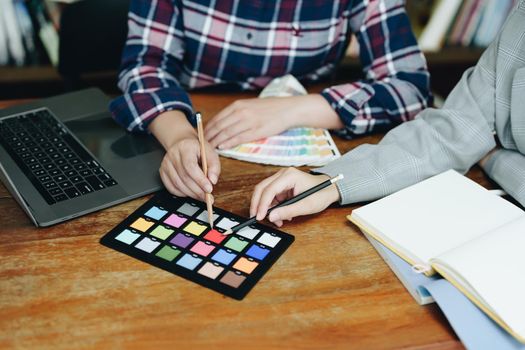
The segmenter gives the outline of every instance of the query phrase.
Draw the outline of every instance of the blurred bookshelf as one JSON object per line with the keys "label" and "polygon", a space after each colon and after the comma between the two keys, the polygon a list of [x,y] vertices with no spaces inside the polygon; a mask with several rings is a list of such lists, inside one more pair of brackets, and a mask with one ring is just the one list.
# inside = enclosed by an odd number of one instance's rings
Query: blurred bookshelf
{"label": "blurred bookshelf", "polygon": [[127,12],[130,0],[5,0],[0,6],[0,99],[28,98],[49,96],[88,86],[97,86],[109,93],[117,94],[117,69],[127,30]]}
{"label": "blurred bookshelf", "polygon": [[[63,46],[62,38],[86,42],[86,38],[79,39],[74,37],[85,33],[71,33],[65,28],[61,16],[69,11],[71,19],[65,23],[81,22],[87,18],[97,18],[96,30],[101,27],[94,35],[99,41],[94,49],[104,44],[122,47],[127,29],[125,17],[129,0],[10,0],[13,7],[0,9],[0,99],[42,97],[56,94],[72,89],[85,86],[98,86],[108,93],[113,94],[119,93],[116,86],[119,53],[113,53],[113,61],[106,63],[96,62],[95,51],[81,54],[92,58],[95,63],[82,70],[82,84],[73,83],[64,77],[64,62],[59,62],[59,38]],[[407,11],[414,31],[425,53],[432,78],[432,90],[441,96],[446,97],[466,69],[476,63],[486,46],[498,32],[516,0],[406,0]],[[342,82],[362,77],[360,63],[356,56],[358,50],[353,39],[353,44],[339,66],[336,80]],[[13,45],[13,39],[6,41],[5,28],[17,24],[19,45]],[[118,28],[119,34],[111,38],[107,36],[118,30],[105,28],[101,16],[105,16],[105,21]],[[110,40],[123,41],[118,43],[105,43]],[[106,47],[97,51],[105,52],[110,49]],[[90,32],[94,28],[88,28],[83,31]],[[75,62],[75,56],[68,60]],[[14,31],[8,31],[12,37]],[[1,32],[4,27],[4,36]]]}

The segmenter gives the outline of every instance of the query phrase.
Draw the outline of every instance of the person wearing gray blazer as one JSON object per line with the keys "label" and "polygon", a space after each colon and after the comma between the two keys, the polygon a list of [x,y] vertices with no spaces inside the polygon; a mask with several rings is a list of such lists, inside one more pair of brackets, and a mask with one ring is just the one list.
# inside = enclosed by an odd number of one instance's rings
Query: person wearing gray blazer
{"label": "person wearing gray blazer", "polygon": [[311,214],[322,210],[335,201],[345,204],[378,199],[451,168],[463,174],[478,161],[487,174],[520,203],[525,206],[525,0],[520,0],[510,15],[495,41],[485,51],[476,66],[468,69],[448,97],[442,109],[425,109],[412,121],[404,123],[393,129],[376,145],[363,144],[327,165],[313,171],[322,175],[311,175],[292,168],[281,171],[257,185],[253,194],[250,211],[260,219],[264,217],[269,206],[338,174],[344,174],[344,179],[332,186],[311,196],[299,203],[272,211],[268,219],[280,226],[284,221],[299,215]]}

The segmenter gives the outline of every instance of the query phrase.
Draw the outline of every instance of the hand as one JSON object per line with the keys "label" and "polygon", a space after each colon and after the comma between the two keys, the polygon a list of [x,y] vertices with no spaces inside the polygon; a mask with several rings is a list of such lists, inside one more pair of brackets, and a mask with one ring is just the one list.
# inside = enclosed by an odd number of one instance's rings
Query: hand
{"label": "hand", "polygon": [[[268,209],[300,193],[329,179],[328,175],[311,175],[294,168],[288,168],[280,171],[259,183],[255,188],[251,201],[250,212],[250,216],[256,216],[258,220],[262,220],[266,216]],[[312,214],[319,212],[327,208],[331,204],[339,200],[340,196],[335,184],[323,189],[293,204],[275,209],[269,215],[268,220],[280,227],[285,219],[290,221],[293,217]]]}
{"label": "hand", "polygon": [[236,101],[218,113],[205,127],[205,137],[214,148],[225,149],[233,147],[243,143],[254,141],[270,136],[276,135],[288,129],[301,126],[320,127],[333,129],[343,127],[341,120],[325,99],[319,95],[306,95],[304,96],[257,98]]}
{"label": "hand", "polygon": [[200,145],[197,137],[188,137],[177,142],[169,148],[161,164],[160,171],[161,178],[168,191],[178,196],[188,196],[196,199],[205,200],[205,193],[212,193],[213,189],[212,184],[216,184],[220,173],[220,164],[218,155],[214,149],[205,141],[206,154],[208,165],[208,177],[205,176],[199,163],[200,157]]}
{"label": "hand", "polygon": [[488,153],[479,161],[479,165],[483,168],[485,167],[485,165],[489,159],[493,156],[493,154],[499,150],[500,150],[500,147],[497,146]]}
{"label": "hand", "polygon": [[208,166],[208,177],[205,176],[199,163],[200,159],[200,146],[196,132],[187,120],[184,114],[178,111],[170,111],[157,116],[154,121],[150,124],[149,128],[166,150],[166,154],[162,162],[159,170],[162,181],[169,192],[178,196],[188,196],[196,199],[205,200],[205,193],[211,193],[213,189],[213,184],[217,183],[220,173],[220,162],[217,152],[205,141],[205,147]]}

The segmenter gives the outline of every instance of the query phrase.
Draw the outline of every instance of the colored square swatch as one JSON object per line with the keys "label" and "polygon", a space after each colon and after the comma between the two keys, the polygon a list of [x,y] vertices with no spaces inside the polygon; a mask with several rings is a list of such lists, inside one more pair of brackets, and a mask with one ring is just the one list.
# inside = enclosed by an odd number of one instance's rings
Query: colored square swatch
{"label": "colored square swatch", "polygon": [[229,285],[229,286],[237,289],[246,278],[245,276],[239,275],[231,271],[229,271],[219,280],[223,283]]}
{"label": "colored square swatch", "polygon": [[208,240],[215,243],[220,244],[227,236],[213,229],[212,228],[204,237],[204,239]]}
{"label": "colored square swatch", "polygon": [[160,242],[158,242],[154,240],[147,237],[145,237],[134,246],[139,249],[149,253],[151,252],[160,245]]}
{"label": "colored square swatch", "polygon": [[241,257],[233,266],[233,268],[234,268],[245,273],[250,274],[258,265],[258,263],[247,259],[245,257]]}
{"label": "colored square swatch", "polygon": [[156,220],[160,220],[167,212],[166,210],[161,209],[157,207],[153,207],[149,209],[144,215],[154,219]]}
{"label": "colored square swatch", "polygon": [[236,237],[230,237],[230,239],[223,245],[228,248],[239,252],[243,250],[248,244],[248,242],[242,240]]}
{"label": "colored square swatch", "polygon": [[181,252],[180,250],[173,248],[169,246],[163,246],[155,255],[165,260],[169,261],[173,261]]}
{"label": "colored square swatch", "polygon": [[210,244],[206,244],[205,242],[199,241],[190,249],[193,252],[206,257],[207,256],[209,255],[211,251],[215,248],[214,246]]}
{"label": "colored square swatch", "polygon": [[195,214],[199,209],[199,207],[191,204],[189,203],[184,203],[177,211],[188,216],[191,216]]}
{"label": "colored square swatch", "polygon": [[179,228],[188,220],[185,218],[175,214],[171,214],[164,222],[164,223],[176,228]]}
{"label": "colored square swatch", "polygon": [[202,262],[202,259],[195,256],[193,256],[189,254],[186,254],[176,262],[176,264],[190,270],[193,270],[198,264]]}
{"label": "colored square swatch", "polygon": [[136,239],[140,237],[140,234],[134,233],[128,229],[123,230],[118,236],[115,237],[115,239],[120,241],[129,245],[129,244],[133,243]]}
{"label": "colored square swatch", "polygon": [[[204,211],[195,218],[197,219],[204,222],[209,223],[208,214],[207,210]],[[215,221],[217,218],[218,216],[215,212],[213,215],[213,220]]]}
{"label": "colored square swatch", "polygon": [[248,226],[249,227],[245,227],[237,232],[235,233],[248,239],[253,240],[257,235],[260,231],[260,230],[252,228]]}
{"label": "colored square swatch", "polygon": [[149,234],[163,240],[167,239],[174,231],[175,230],[168,229],[162,226],[157,226]]}
{"label": "colored square swatch", "polygon": [[175,237],[170,240],[170,244],[171,243],[179,247],[184,248],[188,247],[194,240],[194,238],[190,237],[187,236],[181,233],[178,233]]}
{"label": "colored square swatch", "polygon": [[185,231],[194,235],[199,236],[206,228],[206,226],[204,226],[192,221],[184,228],[184,232]]}
{"label": "colored square swatch", "polygon": [[229,265],[237,256],[236,254],[232,252],[228,252],[222,249],[220,249],[212,256],[212,260],[214,260],[225,265]]}
{"label": "colored square swatch", "polygon": [[279,237],[270,234],[266,232],[256,241],[270,247],[274,248],[277,245],[281,239]]}
{"label": "colored square swatch", "polygon": [[268,249],[260,247],[256,245],[252,245],[246,252],[245,254],[250,257],[260,260],[262,260],[268,255],[269,251]]}
{"label": "colored square swatch", "polygon": [[215,279],[223,270],[224,272],[224,268],[217,265],[215,265],[209,262],[206,262],[198,271],[199,274],[203,275],[212,279]]}
{"label": "colored square swatch", "polygon": [[239,224],[239,222],[232,220],[228,218],[224,217],[218,222],[217,222],[216,226],[226,230],[231,228]]}
{"label": "colored square swatch", "polygon": [[138,218],[137,220],[130,225],[130,227],[142,232],[146,232],[154,223],[146,220],[143,218]]}

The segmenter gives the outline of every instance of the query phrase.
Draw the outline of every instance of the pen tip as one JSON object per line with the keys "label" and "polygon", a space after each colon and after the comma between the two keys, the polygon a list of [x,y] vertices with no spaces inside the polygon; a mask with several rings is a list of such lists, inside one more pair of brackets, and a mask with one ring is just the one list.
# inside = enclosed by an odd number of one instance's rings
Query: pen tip
{"label": "pen tip", "polygon": [[228,229],[222,234],[225,235],[229,235],[233,233],[234,232],[230,229]]}

